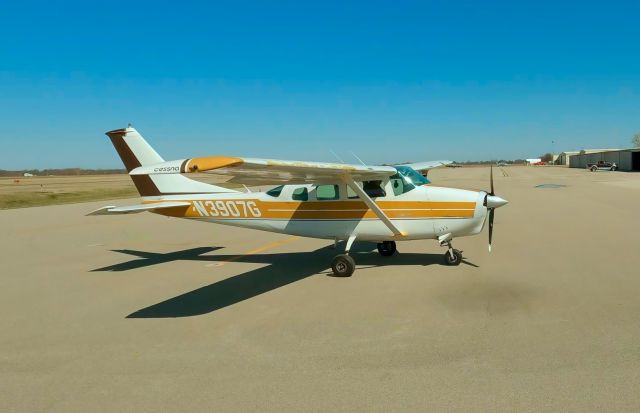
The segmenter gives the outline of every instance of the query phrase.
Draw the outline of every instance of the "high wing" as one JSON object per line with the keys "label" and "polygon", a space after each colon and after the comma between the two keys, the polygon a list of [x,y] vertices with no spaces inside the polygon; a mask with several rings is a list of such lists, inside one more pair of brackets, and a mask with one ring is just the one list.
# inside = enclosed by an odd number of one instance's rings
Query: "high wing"
{"label": "high wing", "polygon": [[447,160],[437,160],[435,161],[428,161],[415,163],[401,164],[396,166],[405,166],[410,167],[413,169],[426,175],[426,172],[430,169],[436,168],[442,166],[448,165],[453,163],[453,161]]}
{"label": "high wing", "polygon": [[405,236],[365,192],[357,185],[355,181],[364,181],[379,180],[396,174],[397,170],[390,166],[375,166],[280,160],[213,156],[172,161],[146,166],[141,166],[132,170],[131,175],[175,174],[180,173],[211,173],[233,177],[234,182],[241,182],[246,178],[253,183],[260,182],[271,184],[318,183],[329,183],[344,182],[352,188],[384,223],[394,236]]}
{"label": "high wing", "polygon": [[191,205],[189,202],[179,201],[174,202],[163,202],[146,204],[142,204],[126,206],[106,206],[91,212],[86,216],[104,215],[125,214],[138,213],[146,211],[150,211],[160,209],[183,207],[187,207]]}
{"label": "high wing", "polygon": [[396,169],[390,166],[367,166],[363,165],[265,159],[215,156],[170,161],[136,168],[129,173],[133,175],[172,174],[181,173],[205,173],[232,177],[232,182],[258,184],[329,183],[339,181],[343,181],[348,178],[358,181],[380,180],[398,173]]}
{"label": "high wing", "polygon": [[[164,162],[136,168],[131,171],[130,175],[209,173],[230,176],[238,183],[237,179],[249,179],[253,182],[260,181],[271,184],[312,183],[310,184],[344,182],[351,187],[389,229],[394,236],[405,236],[375,203],[355,182],[360,181],[380,180],[398,173],[397,169],[391,166],[375,166],[298,161],[293,161],[266,159],[212,156]],[[110,209],[106,210],[112,213],[118,213]]]}

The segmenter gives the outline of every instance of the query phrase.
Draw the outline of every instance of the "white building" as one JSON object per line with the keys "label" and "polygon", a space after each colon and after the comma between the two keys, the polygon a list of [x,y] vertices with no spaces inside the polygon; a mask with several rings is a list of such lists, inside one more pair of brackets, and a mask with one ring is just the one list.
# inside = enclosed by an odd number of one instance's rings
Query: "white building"
{"label": "white building", "polygon": [[570,157],[570,167],[575,168],[586,168],[587,164],[594,163],[601,161],[616,162],[619,171],[640,171],[640,148],[629,148],[631,149],[615,150],[587,151]]}
{"label": "white building", "polygon": [[616,151],[619,149],[584,149],[580,151],[572,151],[562,152],[559,156],[556,165],[563,165],[570,166],[570,157],[575,156],[581,154],[589,154],[607,152],[612,151]]}

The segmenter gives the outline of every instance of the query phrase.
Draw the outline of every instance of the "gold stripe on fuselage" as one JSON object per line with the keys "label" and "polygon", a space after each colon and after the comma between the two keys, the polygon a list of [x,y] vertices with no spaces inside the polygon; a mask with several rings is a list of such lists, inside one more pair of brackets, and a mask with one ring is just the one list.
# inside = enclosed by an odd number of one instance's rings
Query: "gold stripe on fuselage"
{"label": "gold stripe on fuselage", "polygon": [[[343,219],[348,220],[377,219],[376,214],[361,201],[306,201],[302,202],[288,201],[263,201],[256,199],[216,199],[214,200],[184,200],[191,203],[191,206],[162,209],[154,212],[162,215],[189,218],[246,219],[310,220],[328,220]],[[446,218],[473,218],[476,204],[472,202],[410,201],[380,201],[376,203],[390,219],[423,219]]]}

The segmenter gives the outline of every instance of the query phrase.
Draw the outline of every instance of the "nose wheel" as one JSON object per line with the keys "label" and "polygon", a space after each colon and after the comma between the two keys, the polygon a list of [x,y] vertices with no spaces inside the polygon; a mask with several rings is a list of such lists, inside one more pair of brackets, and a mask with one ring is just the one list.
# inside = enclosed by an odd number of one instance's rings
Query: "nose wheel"
{"label": "nose wheel", "polygon": [[437,238],[441,246],[447,246],[448,248],[444,255],[444,260],[445,264],[451,266],[455,266],[459,265],[462,261],[463,257],[461,251],[453,248],[451,243],[453,238],[452,233],[442,235]]}
{"label": "nose wheel", "polygon": [[456,249],[451,248],[444,254],[445,264],[451,266],[455,266],[459,265],[462,261],[463,257],[461,251]]}

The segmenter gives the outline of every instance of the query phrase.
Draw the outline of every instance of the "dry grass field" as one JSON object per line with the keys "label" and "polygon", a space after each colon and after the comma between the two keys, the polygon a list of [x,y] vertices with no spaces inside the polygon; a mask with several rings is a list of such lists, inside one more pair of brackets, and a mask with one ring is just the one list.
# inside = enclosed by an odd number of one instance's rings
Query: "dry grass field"
{"label": "dry grass field", "polygon": [[123,174],[119,175],[97,175],[61,176],[0,178],[0,209],[5,209],[92,201],[95,200],[128,198],[137,196],[137,191],[128,175]]}
{"label": "dry grass field", "polygon": [[[47,176],[7,178],[0,178],[0,209],[6,209],[63,204],[136,197],[138,193],[129,176],[125,174],[116,174],[112,175]],[[239,187],[239,185],[223,184],[224,179],[218,177],[199,175],[194,175],[198,179],[206,182],[233,188]]]}

